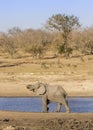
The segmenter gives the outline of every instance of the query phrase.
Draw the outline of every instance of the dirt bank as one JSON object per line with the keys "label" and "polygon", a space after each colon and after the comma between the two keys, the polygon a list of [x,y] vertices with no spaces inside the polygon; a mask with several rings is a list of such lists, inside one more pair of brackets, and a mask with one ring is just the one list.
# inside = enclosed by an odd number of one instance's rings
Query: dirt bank
{"label": "dirt bank", "polygon": [[[68,95],[68,96],[72,97],[70,96],[85,97],[93,97],[93,79],[89,79],[89,80],[80,81],[76,80],[78,81],[55,81],[57,82],[52,81],[48,81],[46,79],[45,83],[47,81],[47,83],[54,85],[53,84],[61,85],[66,91]],[[22,97],[33,96],[33,93],[30,93],[32,92],[26,89],[26,85],[30,83],[31,84],[32,82],[32,84],[37,81],[42,81],[40,82],[44,81],[43,82],[45,81],[41,78],[42,79],[38,80],[36,78],[35,82],[33,79],[25,81],[26,80],[18,81],[20,82],[16,81],[0,81],[0,97]],[[62,76],[57,76],[57,78],[61,77]],[[55,76],[51,76],[54,78],[55,78]],[[39,78],[39,76],[36,77]]]}
{"label": "dirt bank", "polygon": [[32,113],[16,112],[8,112],[0,111],[0,130],[93,130],[93,114],[82,114],[72,113],[68,114],[64,113]]}

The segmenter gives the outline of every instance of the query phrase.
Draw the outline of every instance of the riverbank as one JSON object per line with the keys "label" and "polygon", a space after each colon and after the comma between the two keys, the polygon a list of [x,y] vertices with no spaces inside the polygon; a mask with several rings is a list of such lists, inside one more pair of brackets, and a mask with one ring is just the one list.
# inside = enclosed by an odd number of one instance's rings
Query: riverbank
{"label": "riverbank", "polygon": [[[33,75],[33,77],[30,77],[32,78],[25,81],[24,79],[22,79],[22,80],[18,82],[19,81],[11,81],[7,80],[7,76],[5,79],[7,81],[0,81],[0,97],[27,97],[34,96],[32,92],[27,89],[26,90],[26,85],[28,84],[32,84],[37,81],[46,82],[46,81],[42,79],[44,78],[48,78],[48,77],[44,75],[44,76],[40,78],[40,76],[41,75]],[[53,84],[61,85],[66,91],[68,95],[68,97],[93,97],[93,77],[91,77],[91,79],[84,80],[80,81],[76,80],[64,81],[60,80],[62,81],[54,81],[54,82],[49,78],[47,81],[47,83],[54,85]],[[62,77],[62,75],[57,75],[59,76],[54,75],[53,74],[52,79],[58,80],[57,79]],[[24,73],[23,77],[26,75]],[[38,79],[41,78],[39,79],[41,80],[36,80]],[[33,79],[36,78],[35,80]]]}
{"label": "riverbank", "polygon": [[[0,97],[22,97],[33,96],[33,93],[32,93],[26,89],[26,85],[28,84],[32,84],[37,81],[46,83],[54,85],[53,84],[61,85],[66,91],[69,97],[93,97],[93,56],[84,56],[82,61],[79,57],[77,58],[74,57],[69,59],[63,58],[60,59],[60,64],[58,64],[58,60],[57,58],[53,59],[40,59],[42,60],[36,59],[32,59],[28,57],[19,59],[2,59],[1,57],[1,63],[2,63],[0,67]],[[42,64],[46,66],[44,66],[42,68]],[[13,66],[10,65],[12,64]]]}
{"label": "riverbank", "polygon": [[22,130],[20,129],[29,130],[92,130],[93,128],[93,114],[89,113],[91,114],[85,113],[86,114],[72,113],[68,114],[64,113],[32,113],[16,112],[0,111],[0,129],[5,130]]}

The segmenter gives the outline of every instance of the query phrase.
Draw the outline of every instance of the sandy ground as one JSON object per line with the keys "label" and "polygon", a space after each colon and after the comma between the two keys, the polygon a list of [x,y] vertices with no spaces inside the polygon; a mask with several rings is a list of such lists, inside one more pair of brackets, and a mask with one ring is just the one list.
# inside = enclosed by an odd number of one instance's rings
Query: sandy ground
{"label": "sandy ground", "polygon": [[93,130],[93,114],[80,114],[72,113],[68,114],[64,113],[31,113],[15,112],[7,112],[1,111],[0,114],[0,130]]}
{"label": "sandy ground", "polygon": [[37,81],[41,81],[42,83],[42,81],[53,85],[54,84],[60,85],[67,91],[68,95],[68,96],[72,97],[70,96],[82,96],[80,97],[84,96],[86,97],[89,96],[93,96],[93,76],[91,75],[92,76],[87,76],[87,80],[86,78],[84,79],[82,79],[80,78],[84,76],[82,75],[74,75],[72,78],[72,75],[62,75],[64,74],[54,75],[55,74],[51,75],[46,74],[40,75],[41,74],[24,73],[17,74],[11,73],[0,73],[0,97],[3,96],[1,97],[21,96],[32,96],[33,94],[29,91],[26,89],[26,85],[30,83],[30,84],[35,82]]}

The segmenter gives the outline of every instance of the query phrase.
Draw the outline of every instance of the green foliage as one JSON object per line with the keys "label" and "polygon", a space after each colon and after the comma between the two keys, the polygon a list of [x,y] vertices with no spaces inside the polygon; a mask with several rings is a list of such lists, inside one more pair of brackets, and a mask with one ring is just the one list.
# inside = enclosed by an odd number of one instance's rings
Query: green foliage
{"label": "green foliage", "polygon": [[59,54],[63,54],[65,49],[64,50],[64,45],[62,45],[64,44],[60,45],[57,47],[58,51]]}
{"label": "green foliage", "polygon": [[57,49],[58,49],[58,53],[61,54],[65,54],[63,53],[67,54],[65,56],[69,57],[70,54],[72,54],[73,49],[69,47],[68,46],[65,50],[64,44],[60,44]]}

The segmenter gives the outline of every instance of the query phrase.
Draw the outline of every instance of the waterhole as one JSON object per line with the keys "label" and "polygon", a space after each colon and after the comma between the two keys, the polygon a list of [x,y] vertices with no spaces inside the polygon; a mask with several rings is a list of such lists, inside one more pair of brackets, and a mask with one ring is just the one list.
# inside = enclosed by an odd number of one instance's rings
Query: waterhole
{"label": "waterhole", "polygon": [[[43,110],[42,106],[42,102],[41,98],[0,98],[0,110],[16,111],[25,112],[42,112]],[[70,98],[69,97],[68,102],[70,109],[70,110],[73,114],[75,112],[79,113],[90,112],[88,113],[93,112],[93,98]],[[49,109],[49,112],[54,112],[57,106],[57,103],[53,102],[52,102],[48,105]],[[61,111],[61,112],[65,112],[65,110],[64,106],[62,106]]]}

